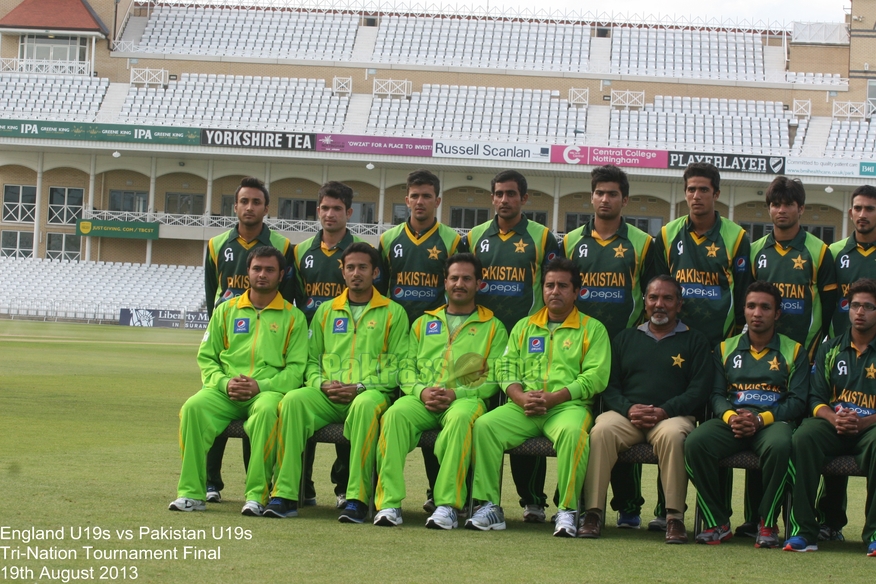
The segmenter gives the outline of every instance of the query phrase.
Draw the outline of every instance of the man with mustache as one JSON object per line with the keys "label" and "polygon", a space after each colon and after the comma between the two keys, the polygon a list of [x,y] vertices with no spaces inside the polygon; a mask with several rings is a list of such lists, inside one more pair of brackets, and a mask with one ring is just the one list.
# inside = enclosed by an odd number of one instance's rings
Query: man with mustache
{"label": "man with mustache", "polygon": [[[465,242],[455,230],[437,220],[437,210],[441,202],[440,179],[433,173],[423,168],[412,172],[407,177],[405,202],[411,214],[405,222],[390,229],[381,235],[378,249],[382,262],[382,276],[377,288],[385,295],[401,305],[405,310],[411,324],[427,311],[439,309],[445,302],[444,289],[444,262],[455,253],[465,250]],[[438,462],[431,447],[422,450],[429,485],[424,509],[431,513],[436,510],[432,493],[439,471]]]}
{"label": "man with mustache", "polygon": [[[467,236],[468,249],[480,259],[486,269],[477,300],[478,304],[488,307],[509,331],[520,319],[536,313],[544,306],[542,294],[542,272],[547,263],[559,256],[559,247],[556,237],[546,227],[528,219],[522,211],[529,198],[527,180],[520,172],[507,170],[497,174],[491,181],[491,198],[496,214],[493,220],[474,227]],[[543,457],[511,455],[512,474],[524,513],[524,521],[540,523],[545,521],[546,496],[544,492],[546,461]]]}
{"label": "man with mustache", "polygon": [[434,447],[442,463],[434,489],[435,510],[425,523],[428,528],[449,530],[458,526],[457,511],[463,507],[467,496],[466,481],[471,455],[472,424],[486,411],[486,401],[499,390],[496,376],[497,362],[507,346],[507,331],[490,310],[475,304],[475,296],[482,278],[482,265],[473,254],[465,253],[452,255],[446,262],[445,289],[449,303],[437,309],[428,311],[414,322],[409,338],[409,350],[401,383],[403,395],[383,416],[377,457],[379,478],[377,484],[375,525],[396,526],[402,523],[401,502],[405,498],[404,465],[406,455],[414,449],[424,430],[441,429]]}
{"label": "man with mustache", "polygon": [[684,464],[684,440],[694,428],[696,413],[706,401],[714,377],[711,354],[705,335],[686,326],[677,317],[682,306],[681,287],[671,276],[662,275],[654,278],[646,288],[644,303],[648,321],[637,328],[626,328],[612,341],[612,372],[609,384],[602,396],[606,411],[598,416],[590,436],[590,457],[584,485],[584,507],[586,511],[578,531],[579,537],[598,538],[601,534],[607,487],[618,455],[635,445],[646,441],[653,445],[657,457],[666,504],[667,522],[665,541],[669,544],[687,543],[684,515],[687,486],[687,476]]}
{"label": "man with mustache", "polygon": [[311,321],[309,351],[305,386],[288,392],[279,406],[277,432],[279,436],[276,477],[272,499],[263,512],[265,517],[283,518],[297,516],[303,452],[307,441],[317,430],[331,423],[344,423],[344,435],[350,441],[351,455],[350,476],[345,496],[347,504],[338,517],[341,522],[362,523],[368,512],[380,419],[387,408],[397,385],[399,360],[407,353],[408,322],[402,307],[379,294],[372,284],[378,273],[379,257],[377,251],[368,243],[358,242],[348,246],[341,256],[346,289],[338,298],[320,305]]}
{"label": "man with mustache", "polygon": [[697,489],[698,499],[706,527],[696,538],[696,543],[718,545],[734,536],[730,529],[730,511],[724,491],[726,484],[719,470],[719,460],[742,451],[751,449],[759,456],[762,478],[761,496],[755,500],[759,521],[755,548],[779,548],[777,520],[788,476],[792,434],[796,419],[804,412],[809,386],[810,360],[801,344],[777,332],[777,322],[782,314],[782,297],[777,287],[768,282],[756,281],[748,287],[744,303],[747,332],[727,339],[715,349],[715,378],[711,399],[711,408],[716,416],[697,427],[685,441],[685,461],[691,480]]}
{"label": "man with mustache", "polygon": [[[293,275],[295,262],[292,243],[284,236],[263,224],[269,205],[269,192],[262,181],[252,176],[243,178],[235,194],[234,210],[238,220],[236,227],[209,240],[204,266],[207,313],[211,317],[216,306],[229,299],[240,295],[249,287],[247,264],[248,253],[256,247],[269,246],[279,249],[284,256],[286,269],[279,285],[279,291],[283,299],[291,303],[295,301],[296,285]],[[218,436],[207,456],[207,502],[221,502],[221,491],[224,485],[221,475],[222,461],[228,437]],[[250,453],[249,439],[244,437],[243,444],[244,467],[248,464]]]}

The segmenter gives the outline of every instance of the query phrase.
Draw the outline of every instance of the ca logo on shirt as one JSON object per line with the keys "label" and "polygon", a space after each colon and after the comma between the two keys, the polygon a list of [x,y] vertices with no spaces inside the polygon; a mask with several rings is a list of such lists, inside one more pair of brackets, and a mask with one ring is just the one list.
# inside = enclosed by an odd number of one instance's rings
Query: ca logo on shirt
{"label": "ca logo on shirt", "polygon": [[234,327],[234,333],[238,334],[242,334],[249,333],[249,318],[239,318],[235,320]]}
{"label": "ca logo on shirt", "polygon": [[742,358],[740,355],[736,355],[733,359],[733,368],[736,369],[740,369],[742,366]]}
{"label": "ca logo on shirt", "polygon": [[489,251],[489,240],[485,239],[480,242],[480,252],[483,253],[488,253]]}
{"label": "ca logo on shirt", "polygon": [[677,244],[677,252],[680,256],[681,255],[684,253],[684,246],[682,241],[678,241]]}
{"label": "ca logo on shirt", "polygon": [[848,374],[847,364],[845,360],[841,360],[837,362],[837,371],[838,375],[842,375],[844,376]]}
{"label": "ca logo on shirt", "polygon": [[398,243],[393,248],[394,258],[399,258],[403,257],[403,249],[402,244]]}
{"label": "ca logo on shirt", "polygon": [[344,317],[340,318],[336,318],[334,321],[333,330],[333,334],[346,333],[348,330],[348,318]]}
{"label": "ca logo on shirt", "polygon": [[587,244],[581,244],[578,249],[579,257],[583,258],[588,256],[588,248]]}
{"label": "ca logo on shirt", "polygon": [[767,267],[767,258],[765,254],[761,254],[758,258],[757,270],[758,269],[766,269]]}
{"label": "ca logo on shirt", "polygon": [[225,261],[231,262],[234,261],[234,257],[233,250],[230,248],[226,248],[224,251],[224,257]]}
{"label": "ca logo on shirt", "polygon": [[427,324],[426,335],[436,335],[441,333],[441,321],[432,321]]}
{"label": "ca logo on shirt", "polygon": [[840,258],[840,268],[848,268],[849,266],[850,260],[848,254],[844,255]]}
{"label": "ca logo on shirt", "polygon": [[544,337],[530,337],[529,342],[528,353],[544,353],[544,347],[545,343],[544,341]]}
{"label": "ca logo on shirt", "polygon": [[314,262],[313,257],[312,255],[308,255],[305,259],[305,268],[309,268],[307,269],[313,268],[313,264]]}

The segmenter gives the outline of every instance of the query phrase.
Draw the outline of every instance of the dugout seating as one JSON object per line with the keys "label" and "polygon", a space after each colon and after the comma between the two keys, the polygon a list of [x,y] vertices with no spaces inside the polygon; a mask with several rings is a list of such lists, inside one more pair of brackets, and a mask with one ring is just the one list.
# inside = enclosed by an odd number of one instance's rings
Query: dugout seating
{"label": "dugout seating", "polygon": [[[700,149],[705,146],[716,151],[778,155],[787,155],[790,150],[790,120],[795,119],[791,111],[785,111],[782,102],[709,98],[698,98],[656,95],[652,104],[646,104],[642,111],[613,109],[610,116],[609,143],[613,146],[631,146],[673,149],[677,148]],[[802,135],[798,133],[797,145],[802,141]]]}
{"label": "dugout seating", "polygon": [[833,119],[825,148],[825,156],[856,159],[871,159],[876,152],[876,125],[864,120],[841,120]]}
{"label": "dugout seating", "polygon": [[109,79],[75,75],[28,74],[22,73],[1,73],[0,78],[0,116],[16,119],[85,121],[93,121],[109,86]]}
{"label": "dugout seating", "polygon": [[310,132],[338,132],[343,128],[350,97],[334,96],[324,79],[309,79],[211,74],[183,74],[178,82],[169,82],[167,89],[148,87],[131,87],[119,114],[122,122],[182,125],[192,124],[204,127],[278,129],[291,129]]}
{"label": "dugout seating", "polygon": [[509,141],[551,144],[557,138],[574,137],[586,128],[587,106],[577,106],[561,98],[559,90],[552,90],[424,84],[421,92],[413,92],[410,100],[375,97],[370,110],[367,129],[367,133],[444,138],[473,139],[498,138]]}
{"label": "dugout seating", "polygon": [[373,62],[440,66],[497,68],[504,69],[568,72],[588,71],[591,30],[590,24],[574,24],[544,21],[540,22],[482,19],[469,19],[442,17],[389,16],[381,18],[376,42],[372,57]]}
{"label": "dugout seating", "polygon": [[[12,316],[118,321],[121,308],[139,308],[196,311],[204,307],[204,275],[202,266],[189,266],[151,265],[114,262],[79,262],[63,260],[0,257],[0,314]],[[23,296],[20,287],[22,281],[32,282],[34,286],[29,289],[41,291],[38,296],[31,294]]]}
{"label": "dugout seating", "polygon": [[304,12],[266,9],[185,7],[159,5],[151,12],[138,50],[142,52],[183,55],[231,56],[286,59],[349,60],[355,40],[358,24],[358,16],[352,14]]}

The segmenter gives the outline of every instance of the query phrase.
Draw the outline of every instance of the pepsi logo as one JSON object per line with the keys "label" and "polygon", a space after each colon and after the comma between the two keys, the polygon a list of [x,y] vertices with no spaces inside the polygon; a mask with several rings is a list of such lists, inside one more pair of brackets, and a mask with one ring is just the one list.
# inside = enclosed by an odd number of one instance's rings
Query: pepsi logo
{"label": "pepsi logo", "polygon": [[840,310],[845,312],[849,311],[849,300],[844,298],[840,302]]}
{"label": "pepsi logo", "polygon": [[309,309],[313,309],[316,305],[316,303],[313,297],[312,297],[310,298],[309,298],[306,304],[306,308]]}
{"label": "pepsi logo", "polygon": [[590,295],[590,291],[587,287],[582,287],[579,292],[579,298],[583,300],[586,300]]}
{"label": "pepsi logo", "polygon": [[550,261],[556,258],[557,257],[557,253],[555,252],[550,252],[547,256],[547,260]]}
{"label": "pepsi logo", "polygon": [[482,281],[479,285],[479,291],[484,292],[488,290],[489,285],[487,281]]}
{"label": "pepsi logo", "polygon": [[404,293],[404,289],[401,287],[395,287],[393,291],[393,295],[398,298],[402,297]]}
{"label": "pepsi logo", "polygon": [[244,327],[248,324],[246,320],[241,319],[236,322],[236,326],[239,327]]}

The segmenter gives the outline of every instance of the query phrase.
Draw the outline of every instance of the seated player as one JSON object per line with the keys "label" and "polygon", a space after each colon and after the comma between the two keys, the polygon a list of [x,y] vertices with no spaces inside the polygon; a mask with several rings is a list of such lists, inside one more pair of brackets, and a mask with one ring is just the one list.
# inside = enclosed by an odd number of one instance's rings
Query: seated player
{"label": "seated player", "polygon": [[446,262],[444,284],[448,302],[445,306],[428,311],[414,322],[409,336],[408,357],[402,376],[401,388],[404,395],[383,415],[377,456],[378,474],[375,525],[393,526],[402,524],[401,503],[405,497],[404,468],[406,455],[415,448],[424,430],[440,429],[434,448],[440,465],[433,493],[437,507],[425,524],[429,528],[452,529],[457,527],[457,511],[464,505],[467,495],[466,481],[471,455],[472,425],[486,410],[486,401],[499,390],[495,376],[495,365],[505,350],[508,337],[504,327],[489,309],[475,305],[475,296],[482,281],[482,265],[472,253],[452,255]]}
{"label": "seated player", "polygon": [[307,344],[306,320],[303,314],[277,292],[287,264],[283,254],[273,247],[255,247],[248,255],[247,266],[250,288],[216,307],[198,352],[198,362],[202,375],[202,389],[186,401],[180,412],[180,439],[182,466],[178,487],[178,498],[168,506],[171,511],[204,511],[206,495],[206,451],[231,420],[245,419],[244,428],[251,441],[254,451],[265,454],[250,462],[247,470],[244,515],[261,516],[274,466],[276,445],[272,436],[277,417],[277,407],[286,390],[302,385],[306,362],[304,348]]}
{"label": "seated player", "polygon": [[578,311],[574,303],[581,285],[580,273],[573,261],[557,257],[545,266],[542,290],[545,307],[531,316],[521,319],[512,329],[505,354],[500,362],[499,381],[509,399],[507,403],[480,417],[474,426],[474,477],[472,497],[484,503],[466,523],[466,528],[479,530],[506,529],[504,513],[500,503],[500,472],[505,450],[519,446],[528,438],[545,436],[552,440],[557,453],[559,500],[554,535],[561,537],[576,537],[576,510],[585,475],[589,449],[588,432],[593,423],[592,404],[595,397],[606,388],[610,373],[610,345],[605,327],[596,320]]}
{"label": "seated player", "polygon": [[776,332],[776,323],[781,315],[781,294],[773,284],[759,280],[747,287],[744,309],[748,332],[724,340],[715,350],[715,380],[711,398],[712,410],[717,417],[702,424],[689,435],[685,443],[685,460],[690,477],[698,492],[698,502],[702,511],[706,529],[696,536],[696,543],[717,545],[733,537],[729,523],[730,512],[719,472],[719,460],[745,450],[752,450],[760,457],[764,495],[758,502],[759,524],[755,548],[779,548],[777,520],[788,475],[792,433],[796,419],[802,414],[808,393],[810,368],[807,354],[802,345]]}
{"label": "seated player", "polygon": [[809,405],[814,416],[804,420],[793,436],[793,462],[796,473],[791,516],[791,533],[784,545],[786,551],[816,551],[819,526],[815,511],[816,494],[822,466],[828,458],[846,454],[854,455],[857,465],[867,473],[867,492],[862,540],[868,546],[867,555],[876,558],[876,506],[873,501],[876,490],[876,390],[876,279],[860,279],[850,285],[847,295],[851,328],[820,346],[815,358],[815,373],[812,377]]}
{"label": "seated player", "polygon": [[603,396],[605,412],[598,416],[590,436],[590,454],[584,486],[584,517],[577,535],[587,538],[598,538],[601,534],[607,489],[618,454],[646,441],[652,445],[657,456],[666,504],[667,519],[665,542],[671,544],[687,543],[684,515],[688,479],[684,464],[684,440],[695,427],[695,414],[707,400],[714,377],[712,358],[705,335],[686,326],[677,317],[682,305],[682,288],[672,276],[660,275],[651,280],[646,289],[644,301],[648,321],[637,328],[623,329],[612,342],[612,376]]}
{"label": "seated player", "polygon": [[265,509],[264,516],[278,518],[297,516],[303,452],[308,439],[319,429],[331,423],[344,423],[344,435],[351,443],[350,475],[346,493],[346,505],[338,517],[341,522],[362,523],[367,514],[367,503],[370,499],[380,418],[390,405],[391,395],[397,386],[398,357],[407,353],[408,320],[403,308],[379,294],[372,284],[379,271],[379,257],[376,250],[367,243],[358,242],[348,245],[341,257],[346,290],[334,300],[325,302],[319,307],[311,320],[309,354],[306,386],[289,392],[280,404],[278,426],[279,443],[277,475],[272,499]]}

